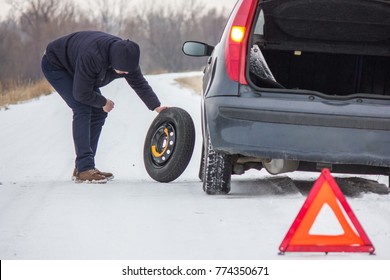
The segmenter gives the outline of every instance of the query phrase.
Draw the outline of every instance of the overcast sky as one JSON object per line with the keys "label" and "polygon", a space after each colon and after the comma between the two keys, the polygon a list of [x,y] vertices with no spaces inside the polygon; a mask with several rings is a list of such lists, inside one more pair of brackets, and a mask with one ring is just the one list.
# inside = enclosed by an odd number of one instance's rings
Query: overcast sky
{"label": "overcast sky", "polygon": [[[197,1],[203,2],[207,5],[211,7],[222,6],[226,7],[229,11],[233,7],[237,0],[199,0]],[[3,20],[4,19],[9,11],[10,7],[9,2],[11,1],[9,0],[0,0],[0,16]],[[129,0],[129,4],[133,4],[136,2],[147,2],[156,3],[156,0]],[[85,0],[72,0],[76,3],[80,3],[78,5],[85,7],[85,3],[89,3],[89,1]],[[165,2],[166,3],[177,3],[181,1],[189,1],[187,0],[160,0]],[[23,2],[23,0],[16,0],[19,2]],[[94,0],[90,0],[91,3]]]}

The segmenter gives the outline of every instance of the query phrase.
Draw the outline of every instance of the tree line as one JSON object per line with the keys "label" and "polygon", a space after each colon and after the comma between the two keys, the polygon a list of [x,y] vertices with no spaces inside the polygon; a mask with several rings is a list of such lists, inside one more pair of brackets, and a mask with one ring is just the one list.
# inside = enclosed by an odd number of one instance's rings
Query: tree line
{"label": "tree line", "polygon": [[11,11],[6,17],[0,21],[0,89],[10,87],[16,83],[23,83],[35,81],[43,77],[40,68],[40,60],[48,43],[54,39],[73,32],[83,30],[98,30],[110,33],[124,39],[128,38],[138,43],[141,48],[141,69],[146,73],[177,72],[195,70],[201,70],[206,60],[187,57],[181,53],[182,43],[187,40],[197,40],[213,44],[218,41],[227,19],[227,13],[224,9],[207,8],[197,0],[180,1],[175,7],[164,5],[164,1],[146,1],[137,6],[131,5],[132,0],[104,0],[90,1],[88,7],[81,9],[71,0],[8,0],[12,7]]}

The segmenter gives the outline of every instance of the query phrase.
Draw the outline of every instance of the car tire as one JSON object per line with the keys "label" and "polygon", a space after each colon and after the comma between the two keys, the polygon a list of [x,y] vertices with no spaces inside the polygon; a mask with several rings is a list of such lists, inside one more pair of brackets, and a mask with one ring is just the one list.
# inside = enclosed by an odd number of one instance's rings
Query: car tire
{"label": "car tire", "polygon": [[198,172],[198,177],[203,183],[204,174],[205,170],[204,169],[204,164],[206,160],[205,155],[205,150],[204,145],[203,143],[202,148],[200,161],[199,174]]}
{"label": "car tire", "polygon": [[230,186],[231,182],[232,168],[232,159],[230,155],[222,154],[215,151],[212,146],[209,138],[206,146],[204,167],[203,180],[203,189],[206,193],[210,195],[221,194],[228,194],[231,188]]}
{"label": "car tire", "polygon": [[145,139],[144,146],[143,156],[145,168],[150,177],[158,182],[167,183],[175,180],[184,172],[190,161],[192,156],[195,142],[195,129],[193,121],[190,115],[183,109],[175,107],[171,107],[163,111],[155,118],[150,126]]}

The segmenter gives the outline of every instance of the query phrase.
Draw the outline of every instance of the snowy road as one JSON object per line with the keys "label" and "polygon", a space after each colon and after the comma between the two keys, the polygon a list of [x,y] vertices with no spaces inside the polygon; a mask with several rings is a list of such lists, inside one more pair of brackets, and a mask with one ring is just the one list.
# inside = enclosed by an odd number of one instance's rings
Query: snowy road
{"label": "snowy road", "polygon": [[[345,253],[330,254],[300,253],[277,255],[280,244],[306,198],[308,189],[319,174],[315,173],[295,173],[273,177],[264,172],[250,172],[244,176],[233,177],[231,194],[226,196],[209,196],[203,193],[201,184],[197,178],[201,142],[200,123],[200,97],[174,82],[175,77],[194,75],[194,73],[148,76],[147,78],[164,105],[182,107],[190,113],[196,124],[197,138],[193,158],[184,174],[177,180],[168,184],[158,183],[149,178],[144,168],[142,158],[143,141],[150,123],[157,114],[148,110],[124,81],[116,81],[101,91],[116,103],[116,108],[110,114],[102,133],[97,159],[97,167],[102,170],[112,171],[116,176],[115,180],[105,185],[74,184],[70,179],[73,168],[74,151],[71,136],[71,112],[56,93],[0,112],[0,259],[208,259],[390,259],[390,197],[386,186],[388,178],[381,176],[372,176],[357,182],[344,179],[337,182],[346,194],[349,203],[376,249],[376,255]],[[319,230],[338,231],[337,223],[330,213],[324,213],[319,221]]]}

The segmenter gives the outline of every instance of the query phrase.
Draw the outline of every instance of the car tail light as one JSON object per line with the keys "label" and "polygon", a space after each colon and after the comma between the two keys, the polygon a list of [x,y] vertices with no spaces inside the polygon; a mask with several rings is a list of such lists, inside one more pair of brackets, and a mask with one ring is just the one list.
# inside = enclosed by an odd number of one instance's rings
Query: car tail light
{"label": "car tail light", "polygon": [[252,20],[259,0],[244,0],[239,7],[231,26],[229,34],[226,45],[225,53],[225,57],[227,72],[229,76],[232,80],[236,81],[242,84],[248,84],[245,76],[246,62],[247,45],[249,34],[251,28]]}
{"label": "car tail light", "polygon": [[231,30],[231,32],[230,36],[232,41],[237,43],[241,43],[244,38],[245,34],[245,27],[239,26],[233,26]]}

